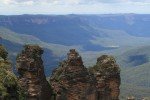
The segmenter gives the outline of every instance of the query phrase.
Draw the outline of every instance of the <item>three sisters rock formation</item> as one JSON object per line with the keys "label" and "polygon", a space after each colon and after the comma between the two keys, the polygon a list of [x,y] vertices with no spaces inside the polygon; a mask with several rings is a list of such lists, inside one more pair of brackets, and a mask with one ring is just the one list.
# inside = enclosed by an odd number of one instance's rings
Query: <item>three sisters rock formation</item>
{"label": "three sisters rock formation", "polygon": [[[87,68],[83,65],[82,57],[79,54],[75,49],[71,49],[67,55],[67,59],[61,62],[57,68],[53,70],[52,74],[48,82],[44,73],[44,68],[42,59],[43,49],[38,46],[32,45],[26,45],[22,51],[17,57],[16,60],[17,64],[16,62],[17,69],[19,76],[15,78],[17,80],[16,84],[18,84],[15,88],[19,88],[17,86],[19,86],[20,91],[22,91],[24,95],[22,99],[15,98],[12,100],[119,100],[120,89],[119,88],[121,80],[120,77],[120,69],[115,60],[112,56],[104,55],[98,58],[96,63],[93,67]],[[5,60],[6,58],[3,57],[3,54],[0,54],[1,58]],[[0,91],[0,100],[2,99],[1,90]],[[9,87],[8,89],[8,94],[9,92]],[[17,94],[15,90],[13,91]],[[12,96],[12,94],[9,95]],[[1,60],[0,63],[2,62]]]}

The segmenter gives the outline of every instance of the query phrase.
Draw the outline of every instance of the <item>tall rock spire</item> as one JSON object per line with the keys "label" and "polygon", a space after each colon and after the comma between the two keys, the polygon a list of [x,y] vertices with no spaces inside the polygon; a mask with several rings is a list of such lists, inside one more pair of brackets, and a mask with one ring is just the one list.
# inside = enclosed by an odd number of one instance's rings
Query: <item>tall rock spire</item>
{"label": "tall rock spire", "polygon": [[68,59],[60,63],[60,66],[56,69],[54,70],[50,79],[50,82],[56,94],[56,100],[96,100],[96,86],[95,88],[96,81],[94,77],[88,71],[86,67],[84,67],[81,56],[74,50],[76,49],[71,49],[68,54]]}
{"label": "tall rock spire", "polygon": [[116,63],[115,59],[111,56],[105,55],[103,55],[97,59],[97,62],[95,66],[91,68],[90,67],[90,71],[94,74],[95,78],[96,76],[97,84],[98,100],[119,100],[120,88],[119,90],[120,84],[120,80],[121,82],[120,75],[120,69],[118,65]]}
{"label": "tall rock spire", "polygon": [[43,53],[43,49],[38,46],[36,46],[26,45],[25,47],[24,45],[24,50],[18,55],[17,60],[17,68],[19,75],[19,82],[20,82],[22,87],[25,89],[28,94],[27,99],[30,100],[50,100],[51,96],[51,89],[49,84],[48,83],[44,74],[44,69],[43,62],[41,57]]}

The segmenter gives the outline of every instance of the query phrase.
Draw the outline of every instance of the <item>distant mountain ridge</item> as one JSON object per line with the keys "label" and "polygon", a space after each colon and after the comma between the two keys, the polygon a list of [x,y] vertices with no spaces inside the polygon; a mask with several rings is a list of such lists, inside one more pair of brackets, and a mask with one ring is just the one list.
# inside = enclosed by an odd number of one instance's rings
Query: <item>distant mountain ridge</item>
{"label": "distant mountain ridge", "polygon": [[[0,15],[0,26],[6,26],[10,28],[19,33],[21,33],[22,28],[29,29],[22,32],[24,32],[31,34],[31,27],[29,26],[32,26],[32,30],[40,26],[41,28],[42,29],[46,29],[48,26],[51,31],[52,32],[59,34],[61,34],[56,32],[58,32],[62,31],[65,27],[69,29],[67,30],[72,30],[73,33],[73,30],[77,29],[77,27],[77,25],[80,30],[80,26],[87,24],[87,25],[98,26],[102,28],[109,29],[120,30],[124,30],[128,33],[137,36],[150,36],[149,33],[149,29],[148,27],[150,19],[149,17],[150,15],[148,14],[113,14],[93,15],[75,15],[71,14],[73,15],[23,15],[5,16]],[[47,31],[45,30],[45,34],[48,33],[48,28]],[[15,24],[16,27],[12,26]],[[55,31],[57,30],[55,29],[61,29],[59,30]],[[145,31],[143,34],[143,30]],[[20,29],[20,30],[18,29],[19,27]],[[63,32],[61,33],[62,35],[63,33]],[[75,27],[76,25],[76,28],[73,27]],[[38,34],[40,34],[39,32]],[[41,34],[43,34],[42,32]],[[60,26],[62,27],[59,27]]]}

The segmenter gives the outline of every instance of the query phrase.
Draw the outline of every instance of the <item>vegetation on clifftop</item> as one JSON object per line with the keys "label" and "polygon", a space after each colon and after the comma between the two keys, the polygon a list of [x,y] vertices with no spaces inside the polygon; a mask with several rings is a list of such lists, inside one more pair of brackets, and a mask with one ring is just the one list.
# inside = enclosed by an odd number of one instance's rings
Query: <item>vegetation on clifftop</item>
{"label": "vegetation on clifftop", "polygon": [[7,54],[8,54],[5,48],[1,45],[0,48],[0,99],[5,100],[10,100],[10,98],[13,99],[11,98],[22,100],[26,99],[25,98],[25,94],[24,94],[22,89],[20,88],[17,77],[15,75],[12,71],[11,64],[7,59]]}

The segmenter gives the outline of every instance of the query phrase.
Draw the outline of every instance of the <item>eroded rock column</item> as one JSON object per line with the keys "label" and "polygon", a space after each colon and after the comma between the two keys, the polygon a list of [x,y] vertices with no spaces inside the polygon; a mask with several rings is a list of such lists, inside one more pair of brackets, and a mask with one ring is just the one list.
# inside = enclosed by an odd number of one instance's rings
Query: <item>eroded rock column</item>
{"label": "eroded rock column", "polygon": [[81,56],[74,50],[76,49],[71,49],[68,54],[68,59],[60,63],[59,67],[53,71],[52,75],[50,79],[50,82],[56,94],[56,100],[96,100],[97,96],[96,91],[96,81],[93,75],[91,75],[88,71],[86,67],[84,67]]}
{"label": "eroded rock column", "polygon": [[98,100],[119,100],[120,88],[119,90],[120,84],[120,69],[118,65],[117,65],[115,60],[112,56],[104,55],[100,57],[97,60],[97,62],[95,66],[89,69],[91,73],[93,73],[96,78],[97,82],[97,88],[98,96]]}
{"label": "eroded rock column", "polygon": [[19,76],[19,81],[21,85],[22,88],[24,88],[27,94],[27,100],[50,100],[51,96],[51,90],[50,86],[47,81],[44,73],[44,69],[43,62],[41,58],[42,54],[43,54],[43,50],[39,46],[35,46],[27,45],[25,47],[24,45],[24,50],[18,55],[17,60],[17,68]]}

